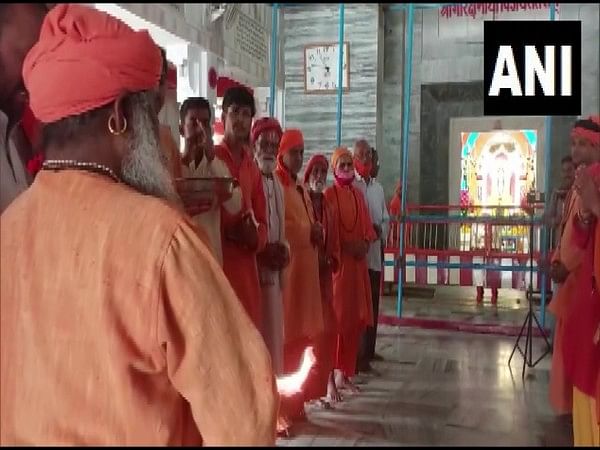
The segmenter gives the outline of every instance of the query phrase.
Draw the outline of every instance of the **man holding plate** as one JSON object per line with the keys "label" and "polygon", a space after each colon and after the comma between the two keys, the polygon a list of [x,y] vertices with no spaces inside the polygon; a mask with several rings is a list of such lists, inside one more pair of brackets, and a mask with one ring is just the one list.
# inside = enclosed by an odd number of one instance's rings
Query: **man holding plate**
{"label": "man holding plate", "polygon": [[236,215],[241,211],[242,203],[242,195],[239,187],[224,162],[215,156],[214,152],[211,127],[212,116],[210,104],[204,97],[192,97],[185,100],[180,109],[180,132],[185,140],[184,153],[182,159],[182,173],[185,178],[176,181],[177,187],[186,209],[197,225],[205,232],[208,239],[208,243],[216,258],[223,266],[223,258],[221,242],[221,205],[225,208],[229,214]]}

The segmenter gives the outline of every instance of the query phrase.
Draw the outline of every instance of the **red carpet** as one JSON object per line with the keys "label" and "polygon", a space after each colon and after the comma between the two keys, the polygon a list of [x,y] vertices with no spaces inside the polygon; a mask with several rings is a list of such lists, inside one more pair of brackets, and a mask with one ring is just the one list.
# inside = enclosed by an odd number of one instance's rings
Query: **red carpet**
{"label": "red carpet", "polygon": [[[522,324],[518,326],[510,325],[484,323],[482,324],[477,324],[470,322],[464,322],[448,320],[419,318],[400,318],[393,316],[379,315],[379,323],[382,324],[403,327],[413,327],[425,329],[457,331],[462,332],[482,334],[489,334],[509,336],[518,336],[521,329]],[[533,336],[538,337],[543,337],[534,321],[533,326]],[[546,329],[547,336],[550,332]],[[523,320],[526,320],[524,315]]]}

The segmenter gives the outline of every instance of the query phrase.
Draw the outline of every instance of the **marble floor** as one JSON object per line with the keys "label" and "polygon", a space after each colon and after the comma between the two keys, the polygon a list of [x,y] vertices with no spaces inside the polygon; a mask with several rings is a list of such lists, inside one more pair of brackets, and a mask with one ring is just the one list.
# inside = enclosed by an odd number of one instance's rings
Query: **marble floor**
{"label": "marble floor", "polygon": [[[390,326],[380,326],[377,350],[386,360],[373,364],[379,374],[375,376],[361,377],[361,393],[347,394],[344,402],[329,410],[307,408],[308,421],[297,425],[292,437],[278,440],[277,446],[395,446],[399,445],[448,446],[460,445],[469,446],[571,446],[572,436],[569,424],[553,415],[547,398],[550,358],[549,354],[535,368],[527,370],[525,380],[521,378],[522,359],[517,354],[510,369],[507,364],[515,338]],[[535,339],[534,358],[543,350],[541,339]]]}
{"label": "marble floor", "polygon": [[[490,290],[486,288],[483,304],[477,305],[476,300],[476,288],[448,286],[434,286],[425,288],[409,288],[405,290],[405,296],[402,306],[402,317],[409,318],[452,320],[468,323],[478,324],[482,323],[521,326],[529,308],[523,291],[508,289],[500,289],[497,306],[491,305],[490,298],[491,294]],[[397,304],[397,298],[395,294],[382,297],[380,314],[396,316]],[[534,309],[539,321],[540,319],[539,304],[534,299]]]}

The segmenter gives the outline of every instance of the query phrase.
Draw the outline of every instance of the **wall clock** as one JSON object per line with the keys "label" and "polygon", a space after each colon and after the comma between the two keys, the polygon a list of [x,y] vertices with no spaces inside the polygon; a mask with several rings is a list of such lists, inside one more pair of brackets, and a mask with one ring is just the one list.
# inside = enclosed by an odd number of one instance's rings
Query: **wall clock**
{"label": "wall clock", "polygon": [[[316,44],[306,45],[304,51],[304,71],[305,93],[312,94],[328,94],[337,92],[338,86],[339,43],[335,42],[334,43]],[[342,87],[346,93],[349,89],[350,79],[349,60],[349,43],[344,41],[343,62],[343,70]]]}

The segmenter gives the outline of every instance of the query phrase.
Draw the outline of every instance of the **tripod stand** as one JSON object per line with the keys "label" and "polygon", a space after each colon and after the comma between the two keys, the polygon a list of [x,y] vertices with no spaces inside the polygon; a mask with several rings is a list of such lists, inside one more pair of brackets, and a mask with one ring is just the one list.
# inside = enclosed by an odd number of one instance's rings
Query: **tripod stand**
{"label": "tripod stand", "polygon": [[[524,380],[526,367],[533,368],[551,351],[551,345],[542,326],[540,324],[533,308],[533,272],[534,244],[534,210],[532,206],[530,214],[529,251],[530,264],[529,271],[529,286],[527,292],[528,310],[527,314],[508,361],[509,368],[512,359],[517,349],[523,358],[522,377]],[[537,360],[533,363],[533,321],[543,337],[546,344],[546,349]],[[524,335],[525,332],[525,349],[522,350],[519,344]]]}

